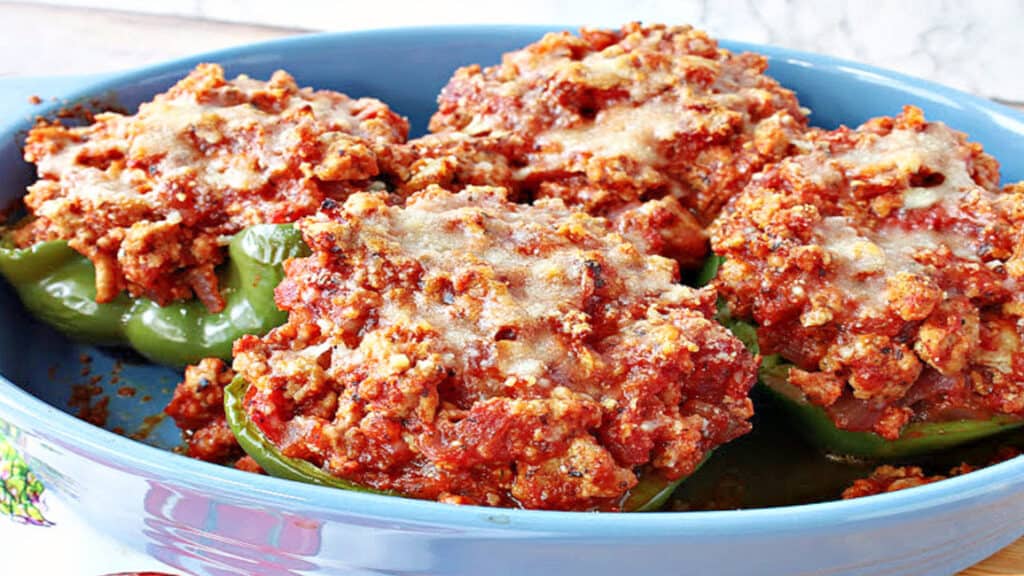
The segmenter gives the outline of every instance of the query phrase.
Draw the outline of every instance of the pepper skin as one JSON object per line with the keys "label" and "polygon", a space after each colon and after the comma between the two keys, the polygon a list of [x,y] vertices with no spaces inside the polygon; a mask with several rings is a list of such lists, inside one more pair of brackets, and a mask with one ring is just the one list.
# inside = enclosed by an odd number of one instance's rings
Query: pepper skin
{"label": "pepper skin", "polygon": [[[249,385],[240,377],[236,377],[224,390],[224,406],[226,419],[236,439],[245,452],[263,468],[269,475],[295,481],[354,491],[400,496],[392,492],[385,492],[367,488],[332,475],[307,461],[284,456],[277,447],[272,444],[249,418],[244,407],[244,400]],[[659,474],[645,475],[641,473],[640,480],[623,503],[623,510],[630,512],[646,512],[659,510],[674,491],[687,477],[669,481]]]}
{"label": "pepper skin", "polygon": [[[987,420],[958,420],[942,422],[919,422],[906,425],[897,440],[887,440],[872,432],[849,431],[837,428],[824,409],[809,402],[802,392],[787,381],[788,371],[792,364],[777,355],[763,356],[759,374],[759,388],[784,410],[792,423],[809,442],[829,455],[867,460],[883,460],[898,459],[935,452],[1004,432],[1024,425],[1024,420],[1010,416],[996,416]],[[731,318],[724,302],[720,298],[717,319],[728,328],[755,354],[759,353],[756,327],[749,323]],[[724,258],[713,254],[706,262],[697,279],[700,286],[713,281]]]}
{"label": "pepper skin", "polygon": [[226,419],[236,439],[245,452],[257,462],[269,475],[300,482],[320,485],[347,490],[384,494],[388,493],[370,489],[331,475],[309,462],[284,456],[263,434],[249,418],[244,408],[244,400],[248,385],[242,377],[236,377],[224,390],[224,406]]}
{"label": "pepper skin", "polygon": [[172,303],[162,307],[148,299],[119,295],[114,301],[101,304],[95,301],[95,269],[89,260],[60,241],[43,242],[24,249],[15,248],[6,238],[0,246],[0,271],[14,287],[25,306],[32,314],[78,341],[104,345],[128,345],[153,362],[174,366],[194,363],[207,356],[230,360],[232,342],[244,334],[263,334],[286,320],[287,314],[278,310],[274,301],[274,289],[284,275],[280,265],[286,259],[303,255],[308,252],[299,232],[291,225],[260,224],[247,228],[234,236],[229,245],[227,262],[219,270],[219,285],[227,306],[220,313],[212,313],[197,299]]}
{"label": "pepper skin", "polygon": [[714,452],[710,451],[690,475],[673,480],[668,480],[658,471],[650,472],[645,468],[638,473],[638,484],[632,488],[629,494],[622,504],[622,510],[629,512],[652,512],[660,510],[679,486],[692,475],[696,473]]}
{"label": "pepper skin", "polygon": [[939,451],[1004,432],[1024,425],[1024,420],[1010,416],[996,416],[988,420],[960,420],[941,422],[919,422],[906,425],[897,440],[887,440],[872,432],[846,431],[836,427],[824,409],[809,402],[797,388],[786,381],[790,365],[773,355],[764,358],[760,373],[760,386],[784,411],[806,439],[827,454],[866,460],[883,460],[900,459]]}

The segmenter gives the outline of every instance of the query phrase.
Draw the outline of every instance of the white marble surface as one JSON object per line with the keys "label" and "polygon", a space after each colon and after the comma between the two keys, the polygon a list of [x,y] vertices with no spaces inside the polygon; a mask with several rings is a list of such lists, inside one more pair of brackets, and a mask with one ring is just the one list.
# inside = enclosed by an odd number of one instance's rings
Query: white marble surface
{"label": "white marble surface", "polygon": [[45,6],[38,4],[16,4],[0,2],[0,76],[45,76],[83,74],[121,70],[206,51],[279,37],[296,31],[257,26],[227,24],[189,18]]}
{"label": "white marble surface", "polygon": [[[1024,102],[1024,75],[1020,61],[1024,46],[1020,25],[1024,18],[1024,3],[1019,0],[989,0],[972,2],[956,0],[636,0],[628,3],[606,0],[517,0],[513,3],[466,2],[458,0],[375,0],[371,2],[329,2],[316,0],[186,0],[46,0],[48,4],[75,5],[312,30],[341,30],[398,26],[477,23],[555,23],[615,26],[630,20],[688,23],[703,27],[715,35],[738,40],[774,44],[843,57],[890,68],[1005,101]],[[149,37],[135,41],[143,47],[157,47],[162,39]]]}

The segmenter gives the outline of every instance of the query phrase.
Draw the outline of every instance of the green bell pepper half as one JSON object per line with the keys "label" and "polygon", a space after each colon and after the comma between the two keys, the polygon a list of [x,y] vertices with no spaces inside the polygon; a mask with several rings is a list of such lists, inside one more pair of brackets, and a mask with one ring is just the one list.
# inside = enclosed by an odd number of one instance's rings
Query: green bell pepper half
{"label": "green bell pepper half", "polygon": [[660,510],[679,486],[692,475],[696,473],[711,456],[714,450],[707,453],[691,474],[674,480],[668,480],[660,472],[646,467],[640,471],[638,483],[629,493],[622,506],[623,510],[629,512],[651,512]]}
{"label": "green bell pepper half", "polygon": [[801,391],[787,381],[788,369],[793,366],[775,355],[764,358],[760,373],[761,386],[789,417],[809,442],[830,455],[868,460],[882,460],[901,459],[944,450],[1020,427],[1024,424],[1024,420],[1006,415],[997,416],[987,420],[959,420],[940,422],[919,422],[906,425],[897,440],[887,440],[871,432],[859,432],[838,429],[822,407],[810,403]]}
{"label": "green bell pepper half", "polygon": [[346,490],[392,495],[396,494],[367,488],[335,476],[307,461],[284,456],[276,446],[272,444],[247,415],[243,403],[249,385],[242,377],[236,376],[224,391],[224,406],[226,419],[237,441],[244,451],[251,457],[271,476]]}
{"label": "green bell pepper half", "polygon": [[[244,378],[237,377],[224,389],[224,404],[226,419],[235,437],[244,451],[258,463],[269,475],[290,480],[346,490],[400,496],[393,492],[374,490],[337,477],[307,461],[284,456],[276,446],[272,444],[247,415],[243,405],[248,386]],[[671,481],[656,473],[642,474],[639,482],[630,493],[623,505],[623,510],[639,512],[655,511],[661,508],[673,492],[687,477]]]}
{"label": "green bell pepper half", "polygon": [[[759,371],[759,388],[783,410],[805,439],[829,455],[866,460],[889,460],[906,458],[940,451],[1024,426],[1024,419],[1002,414],[987,420],[960,420],[941,422],[925,422],[911,423],[903,428],[898,439],[889,441],[874,433],[843,430],[836,427],[824,408],[811,403],[799,389],[788,382],[788,371],[793,365],[777,355],[764,356]],[[719,299],[717,319],[729,329],[754,353],[759,353],[756,326],[730,317],[725,302]],[[716,255],[709,258],[698,277],[702,285],[713,280],[724,258]]]}
{"label": "green bell pepper half", "polygon": [[226,305],[220,313],[212,313],[197,299],[175,302],[162,306],[146,298],[131,298],[123,293],[109,303],[95,302],[95,269],[89,260],[69,247],[65,241],[47,241],[22,249],[14,247],[8,236],[0,240],[0,271],[17,291],[25,307],[35,316],[79,341],[102,345],[128,345],[150,360],[161,364],[182,366],[210,356],[230,360],[232,343],[243,334],[263,334],[287,320],[287,314],[276,307],[273,290],[283,277],[282,263],[285,259],[309,254],[300,233],[293,225],[260,224],[237,233],[229,244],[227,261],[218,269],[220,290]]}

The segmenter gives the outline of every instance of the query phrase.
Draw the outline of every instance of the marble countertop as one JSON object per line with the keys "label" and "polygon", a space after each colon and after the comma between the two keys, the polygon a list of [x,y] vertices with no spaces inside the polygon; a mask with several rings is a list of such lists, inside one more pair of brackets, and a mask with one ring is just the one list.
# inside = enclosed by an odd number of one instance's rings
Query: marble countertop
{"label": "marble countertop", "polygon": [[[400,26],[481,23],[517,23],[618,26],[627,21],[689,23],[705,29],[717,37],[782,46],[860,61],[932,80],[1001,101],[1024,103],[1024,74],[1020,73],[1019,55],[1024,52],[1024,35],[1019,34],[1019,23],[1024,20],[1024,3],[1017,0],[990,0],[968,3],[957,0],[842,0],[827,2],[816,0],[636,0],[627,4],[602,0],[516,0],[514,11],[506,4],[452,0],[377,0],[367,3],[290,0],[285,11],[277,0],[29,0],[22,4],[8,4],[2,8],[0,44],[9,47],[34,46],[33,59],[24,59],[18,50],[0,51],[0,74],[29,73],[35,67],[73,72],[91,72],[177,53],[193,53],[217,46],[300,31],[345,30]],[[40,3],[114,8],[141,14],[161,14],[161,18],[107,14],[103,16],[73,10],[53,9]],[[132,42],[104,44],[104,33],[115,28],[125,29]],[[46,26],[24,26],[42,13],[46,15]],[[78,50],[65,51],[71,40]]]}
{"label": "marble countertop", "polygon": [[[0,2],[0,75],[79,74],[114,70],[227,46],[305,32],[405,26],[480,23],[518,23],[615,26],[630,20],[691,23],[721,38],[783,46],[863,62],[924,78],[1024,108],[1024,74],[1020,74],[1019,55],[1024,52],[1024,35],[1019,34],[1017,23],[1024,20],[1024,3],[1014,0],[989,0],[981,4],[949,0],[880,0],[876,2],[795,0],[641,0],[628,5],[582,0],[519,0],[515,14],[487,3],[464,4],[455,0],[438,0],[425,4],[404,0],[382,0],[361,4],[292,0],[286,12],[273,0],[35,0]],[[33,46],[32,58],[24,58],[23,46]],[[122,11],[88,9],[97,6],[113,7]]]}
{"label": "marble countertop", "polygon": [[[682,2],[678,5],[693,12],[687,20],[703,24],[714,33],[740,40],[786,45],[866,61],[948,83],[987,96],[1024,103],[1024,75],[1018,73],[1021,37],[1015,28],[1024,17],[1024,2],[975,3],[989,10],[1007,9],[1007,18],[978,19],[978,11],[958,2],[927,3],[931,10],[923,10],[917,0],[901,3],[899,22],[881,18],[864,3],[839,2],[842,18],[825,25],[804,11],[794,19],[792,8],[803,0],[743,1],[743,12],[729,12],[738,2],[730,0],[723,2]],[[273,21],[288,23],[290,28],[199,20],[188,16],[202,16],[226,19],[242,8],[236,0],[200,0],[156,3],[120,0],[116,5],[168,12],[159,16],[0,2],[0,76],[84,74],[124,69],[198,52],[304,32],[311,28],[374,27],[387,23],[357,15],[339,26],[335,8],[327,8],[315,27],[301,16],[312,0],[292,0],[296,9]],[[0,516],[0,541],[22,551],[23,569],[11,573],[28,573],[29,566],[37,573],[95,576],[101,571],[160,569],[151,559],[140,557],[72,522],[62,531],[13,524]],[[963,576],[1024,575],[1024,539],[967,572]],[[640,15],[655,14],[666,2],[642,1],[635,6]],[[555,13],[540,11],[541,21],[574,21],[568,14]],[[53,556],[54,566],[41,567],[38,560],[55,548],[63,552]],[[911,41],[900,30],[928,28]],[[399,13],[390,25],[416,24]],[[4,556],[8,568],[20,566],[18,557]],[[256,10],[249,19],[256,22],[269,21]],[[109,548],[108,565],[96,546]],[[615,26],[623,17],[612,21],[595,23]],[[668,20],[663,17],[644,17],[648,20]],[[378,0],[378,7],[394,2]],[[928,17],[943,11],[943,18]],[[25,46],[34,47],[27,56]],[[76,558],[93,558],[87,563]],[[483,17],[470,21],[487,22]]]}

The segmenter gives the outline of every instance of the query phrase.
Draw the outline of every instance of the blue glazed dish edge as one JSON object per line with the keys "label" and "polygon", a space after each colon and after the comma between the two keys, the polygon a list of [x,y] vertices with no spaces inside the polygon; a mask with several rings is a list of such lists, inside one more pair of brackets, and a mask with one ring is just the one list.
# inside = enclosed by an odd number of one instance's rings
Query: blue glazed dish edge
{"label": "blue glazed dish edge", "polygon": [[[344,492],[253,475],[192,460],[96,428],[39,400],[5,378],[0,378],[0,416],[15,426],[63,443],[77,443],[83,450],[130,469],[145,469],[155,476],[167,476],[198,489],[213,487],[220,491],[244,488],[252,502],[280,509],[295,506],[332,508],[379,518],[393,518],[468,529],[501,527],[535,533],[539,538],[556,533],[582,539],[666,539],[697,535],[766,534],[819,528],[915,514],[955,504],[1024,492],[1024,458],[1019,458],[963,476],[906,491],[855,500],[757,510],[701,512],[670,512],[648,515],[617,515],[511,510],[450,506],[429,502]],[[722,45],[730,49],[759,51],[776,60],[783,59],[799,68],[803,63],[812,71],[822,68],[868,77],[922,93],[928,97],[946,99],[1024,136],[1024,114],[987,100],[932,83],[840,59],[723,40]],[[231,58],[249,53],[254,47],[269,48],[333,39],[333,33],[289,38],[195,56],[101,78],[81,78],[88,86],[70,93],[65,101],[77,101],[139,78],[164,75],[190,67],[197,62]],[[444,27],[440,28],[399,29],[346,33],[379,38],[390,35],[441,34],[482,28]],[[24,119],[0,129],[0,142],[7,143],[27,126]],[[551,27],[501,27],[540,35]],[[1012,169],[1017,178],[1024,178],[1019,165]],[[37,109],[44,114],[48,106]]]}

